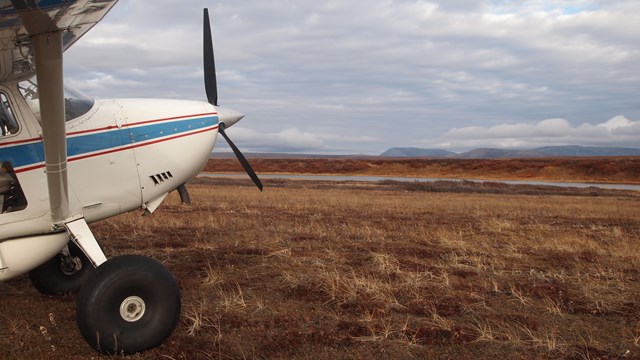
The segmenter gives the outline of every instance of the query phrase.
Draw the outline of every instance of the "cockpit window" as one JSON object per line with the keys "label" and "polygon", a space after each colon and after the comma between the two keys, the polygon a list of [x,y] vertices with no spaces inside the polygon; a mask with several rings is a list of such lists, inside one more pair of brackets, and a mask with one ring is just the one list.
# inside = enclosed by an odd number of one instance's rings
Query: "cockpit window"
{"label": "cockpit window", "polygon": [[67,121],[77,118],[89,112],[95,103],[94,99],[84,94],[78,90],[77,90],[67,86],[64,87],[65,99],[65,116]]}
{"label": "cockpit window", "polygon": [[[65,85],[64,87],[65,109],[65,121],[70,121],[88,113],[95,103],[94,99],[84,94],[77,90]],[[34,115],[39,122],[41,122],[38,88],[35,77],[31,79],[21,82],[18,85],[20,92],[31,109]]]}
{"label": "cockpit window", "polygon": [[9,101],[7,97],[4,93],[0,93],[0,136],[6,136],[15,134],[18,132],[19,128],[18,124],[11,109]]}

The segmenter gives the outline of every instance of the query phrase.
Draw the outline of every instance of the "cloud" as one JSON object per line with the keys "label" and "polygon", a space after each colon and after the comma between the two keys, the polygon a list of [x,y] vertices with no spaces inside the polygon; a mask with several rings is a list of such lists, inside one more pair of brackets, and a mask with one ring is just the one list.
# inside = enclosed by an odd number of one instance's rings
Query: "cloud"
{"label": "cloud", "polygon": [[303,132],[295,128],[287,129],[273,133],[262,133],[251,129],[235,126],[229,130],[228,133],[236,145],[241,146],[243,150],[250,151],[298,152],[317,151],[323,148],[323,140],[313,133]]}
{"label": "cloud", "polygon": [[[379,139],[366,136],[356,136],[325,133],[320,134],[302,131],[296,128],[291,128],[269,133],[259,132],[251,129],[238,126],[235,126],[227,132],[236,145],[240,147],[245,151],[254,152],[273,152],[296,153],[332,153],[344,154],[345,149],[339,144],[350,143],[355,143],[364,144],[378,141]],[[227,149],[223,141],[216,145],[216,149]]]}
{"label": "cloud", "polygon": [[[248,146],[268,149],[304,149],[306,145],[293,142],[286,132],[295,129],[310,142],[308,148],[321,152],[380,153],[389,147],[419,144],[424,138],[445,138],[450,130],[476,127],[487,129],[498,123],[505,124],[492,132],[537,131],[539,139],[560,139],[553,131],[564,134],[581,127],[557,119],[567,119],[586,125],[580,131],[596,133],[600,128],[589,128],[618,114],[640,119],[637,97],[640,83],[640,4],[636,1],[577,0],[553,1],[396,0],[296,2],[282,0],[230,2],[195,0],[183,0],[178,7],[168,0],[157,0],[152,7],[138,1],[121,0],[99,24],[65,53],[66,79],[96,97],[139,97],[205,99],[202,78],[201,30],[202,8],[208,5],[212,18],[221,105],[237,108],[248,115],[240,126],[259,134],[282,135],[285,146],[264,143],[264,137],[254,136]],[[376,141],[352,141],[361,137]],[[556,119],[532,126],[543,119]],[[626,131],[638,131],[632,125]]]}
{"label": "cloud", "polygon": [[443,137],[454,139],[494,139],[517,138],[563,137],[567,133],[572,130],[568,121],[564,119],[548,119],[535,124],[503,124],[492,126],[488,128],[478,127],[455,128],[447,132]]}
{"label": "cloud", "polygon": [[530,148],[548,145],[562,145],[575,144],[601,146],[637,147],[640,142],[640,121],[632,121],[623,116],[617,116],[605,122],[594,125],[585,123],[573,127],[566,119],[549,119],[533,124],[518,123],[514,124],[500,124],[487,127],[481,127],[477,126],[452,129],[443,135],[440,139],[428,141],[431,145],[455,149],[469,149],[477,147],[518,148]]}

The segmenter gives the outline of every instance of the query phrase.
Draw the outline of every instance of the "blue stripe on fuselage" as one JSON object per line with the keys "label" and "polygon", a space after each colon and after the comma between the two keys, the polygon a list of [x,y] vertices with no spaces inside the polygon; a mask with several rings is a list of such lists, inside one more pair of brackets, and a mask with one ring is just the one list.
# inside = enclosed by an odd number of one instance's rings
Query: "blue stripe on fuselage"
{"label": "blue stripe on fuselage", "polygon": [[32,143],[7,147],[8,148],[0,148],[0,161],[9,161],[16,169],[30,165],[34,165],[44,161],[44,157],[43,142],[38,142],[36,143]]}
{"label": "blue stripe on fuselage", "polygon": [[[219,117],[213,115],[199,118],[167,122],[160,122],[147,125],[127,127],[98,133],[93,133],[74,136],[67,138],[67,153],[70,158],[126,146],[192,131],[216,125]],[[37,165],[44,162],[44,149],[42,141],[34,143],[30,143],[0,148],[0,161],[9,160],[16,169]]]}

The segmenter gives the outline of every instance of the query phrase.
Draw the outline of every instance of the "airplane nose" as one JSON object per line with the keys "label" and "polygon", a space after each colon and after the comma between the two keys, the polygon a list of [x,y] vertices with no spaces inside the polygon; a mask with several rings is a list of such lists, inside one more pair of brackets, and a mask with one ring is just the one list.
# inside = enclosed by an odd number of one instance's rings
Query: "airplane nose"
{"label": "airplane nose", "polygon": [[227,128],[233,125],[237,122],[241,120],[245,115],[238,111],[228,108],[216,107],[218,114],[219,122],[223,122]]}

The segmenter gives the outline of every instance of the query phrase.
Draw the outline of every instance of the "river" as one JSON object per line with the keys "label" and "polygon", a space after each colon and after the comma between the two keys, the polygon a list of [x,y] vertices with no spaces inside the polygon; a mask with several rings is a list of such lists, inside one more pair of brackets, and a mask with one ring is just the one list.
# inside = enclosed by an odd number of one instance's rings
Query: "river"
{"label": "river", "polygon": [[[622,184],[600,183],[565,182],[543,181],[509,180],[488,180],[466,179],[431,178],[409,177],[381,176],[345,175],[324,175],[302,174],[259,174],[260,179],[282,179],[305,180],[342,181],[352,181],[375,182],[387,180],[409,182],[424,182],[447,181],[463,181],[486,182],[497,182],[516,185],[536,185],[566,187],[586,188],[592,187],[604,189],[629,190],[640,191],[640,185]],[[242,173],[210,173],[204,172],[198,175],[199,177],[218,178],[248,178],[246,174]]]}

